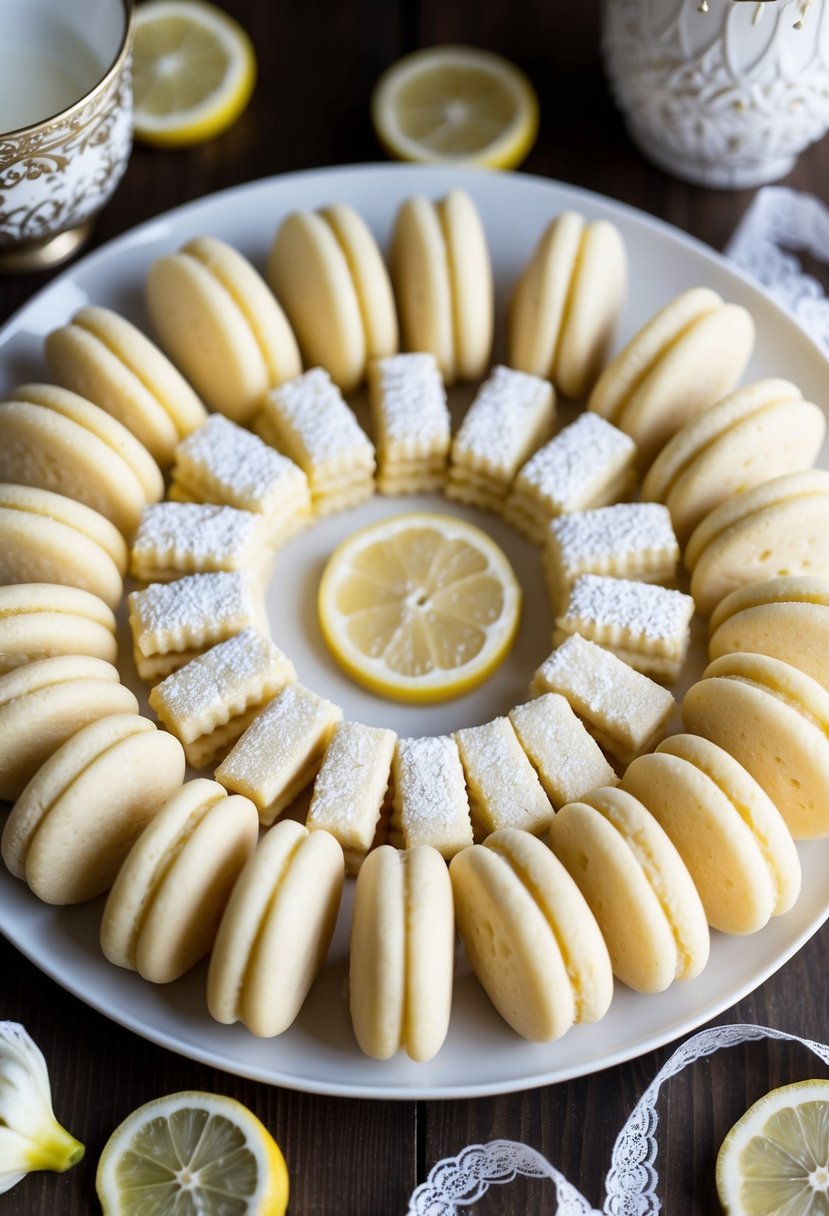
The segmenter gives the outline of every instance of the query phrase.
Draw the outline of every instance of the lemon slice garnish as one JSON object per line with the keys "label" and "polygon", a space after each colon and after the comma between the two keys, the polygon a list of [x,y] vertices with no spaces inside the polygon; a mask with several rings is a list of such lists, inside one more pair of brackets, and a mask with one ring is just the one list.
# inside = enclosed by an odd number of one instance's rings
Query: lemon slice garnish
{"label": "lemon slice garnish", "polygon": [[395,62],[380,78],[372,95],[372,118],[377,135],[390,154],[399,159],[416,162],[462,164],[505,169],[515,167],[525,157],[535,141],[538,127],[538,99],[532,86],[520,68],[498,55],[472,47],[446,46],[419,50]]}
{"label": "lemon slice garnish", "polygon": [[98,1165],[96,1187],[105,1216],[177,1216],[184,1212],[197,1212],[204,1216],[223,1216],[231,1211],[237,1216],[283,1216],[288,1204],[289,1180],[283,1154],[263,1124],[242,1103],[222,1095],[187,1090],[153,1100],[132,1112],[115,1130],[105,1146]]}
{"label": "lemon slice garnish", "polygon": [[201,0],[150,0],[135,10],[133,63],[134,127],[136,136],[150,143],[166,146],[184,146],[204,141],[224,131],[237,119],[249,101],[255,82],[256,66],[252,43],[240,25],[218,8]]}
{"label": "lemon slice garnish", "polygon": [[390,517],[358,531],[337,548],[327,563],[319,589],[318,610],[323,635],[335,659],[354,680],[377,693],[404,702],[432,702],[459,696],[479,685],[504,659],[515,636],[520,618],[521,590],[510,565],[500,548],[483,531],[455,517],[424,513]]}
{"label": "lemon slice garnish", "polygon": [[758,1100],[726,1135],[717,1158],[716,1175],[717,1189],[723,1211],[731,1216],[770,1216],[784,1212],[789,1216],[812,1216],[829,1211],[829,1080],[814,1079],[802,1081],[775,1089]]}

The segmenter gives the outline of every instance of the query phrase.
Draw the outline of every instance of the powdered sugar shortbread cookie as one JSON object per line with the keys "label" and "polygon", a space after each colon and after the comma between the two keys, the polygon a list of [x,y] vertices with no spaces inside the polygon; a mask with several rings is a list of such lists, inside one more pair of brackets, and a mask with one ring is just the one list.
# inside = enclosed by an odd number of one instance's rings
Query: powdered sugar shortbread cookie
{"label": "powdered sugar shortbread cookie", "polygon": [[396,736],[392,730],[366,726],[353,722],[340,722],[335,725],[319,771],[316,778],[306,821],[309,830],[325,829],[338,840],[343,850],[347,873],[356,873],[376,836],[387,791]]}
{"label": "powdered sugar shortbread cookie", "polygon": [[604,219],[588,225],[581,214],[565,211],[548,225],[515,286],[508,309],[508,361],[511,366],[550,379],[566,397],[580,397],[591,388],[604,363],[624,301],[627,275],[626,256],[623,240],[615,226]]}
{"label": "powdered sugar shortbread cookie", "polygon": [[355,1036],[362,1051],[374,1059],[387,1060],[402,1048],[415,1061],[428,1061],[439,1052],[448,1031],[452,997],[454,952],[454,920],[452,886],[445,863],[438,851],[423,845],[402,852],[383,844],[368,856],[357,879],[352,923],[349,972],[350,1009]]}
{"label": "powdered sugar shortbread cookie", "polygon": [[612,422],[635,439],[643,468],[648,466],[660,450],[688,419],[723,398],[735,385],[747,365],[754,343],[754,324],[746,308],[725,302],[710,288],[698,287],[685,291],[654,315],[605,368],[588,399],[588,408]]}
{"label": "powdered sugar shortbread cookie", "polygon": [[130,568],[133,577],[144,582],[169,581],[187,574],[223,571],[255,571],[262,567],[272,554],[266,545],[263,518],[258,514],[224,505],[195,503],[163,502],[145,507],[131,547]]}
{"label": "powdered sugar shortbread cookie", "polygon": [[493,833],[484,844],[464,850],[449,864],[458,928],[474,971],[501,1016],[523,1037],[542,1043],[560,1037],[575,1023],[597,1021],[607,1012],[613,993],[611,961],[598,925],[578,887],[554,854],[536,837],[512,828]]}
{"label": "powdered sugar shortbread cookie", "polygon": [[598,922],[617,978],[634,990],[649,993],[662,992],[675,980],[688,980],[699,974],[709,958],[710,941],[704,908],[693,881],[677,849],[653,815],[627,791],[605,787],[594,790],[559,810],[550,828],[549,845],[576,882]]}
{"label": "powdered sugar shortbread cookie", "polygon": [[135,326],[111,310],[88,306],[76,313],[70,323],[48,334],[44,346],[46,360],[51,374],[60,384],[96,404],[124,425],[146,448],[164,469],[168,467],[177,441],[205,420],[205,408],[188,383],[155,345]]}
{"label": "powdered sugar shortbread cookie", "polygon": [[449,736],[397,739],[392,766],[393,799],[388,842],[402,848],[412,848],[422,844],[430,845],[447,858],[472,844],[473,834],[463,770],[456,741]]}
{"label": "powdered sugar shortbread cookie", "polygon": [[316,212],[293,212],[282,221],[268,255],[267,274],[271,286],[284,307],[297,334],[306,365],[323,367],[342,391],[352,391],[364,378],[368,360],[393,354],[398,348],[397,320],[390,279],[373,234],[357,212],[347,204],[335,203]]}
{"label": "powdered sugar shortbread cookie", "polygon": [[247,259],[223,241],[205,236],[189,241],[180,252],[160,257],[150,265],[146,287],[147,304],[152,324],[163,346],[210,406],[238,422],[246,422],[253,416],[264,393],[273,386],[299,375],[302,369],[299,351],[292,329],[267,284]]}
{"label": "powdered sugar shortbread cookie", "polygon": [[428,353],[407,353],[375,360],[369,365],[368,374],[372,420],[376,440],[378,465],[377,488],[381,493],[396,494],[437,492],[443,488],[451,437],[451,419],[447,405],[446,392],[434,356]]}
{"label": "powdered sugar shortbread cookie", "polygon": [[217,782],[197,778],[177,790],[148,824],[133,845],[116,878],[105,905],[100,930],[101,947],[106,958],[114,964],[139,973],[145,979],[155,983],[168,983],[185,973],[210,951],[234,883],[257,843],[259,823],[255,808],[247,798],[228,794]]}
{"label": "powdered sugar shortbread cookie", "polygon": [[510,719],[500,717],[481,726],[464,728],[454,734],[463,767],[470,804],[470,812],[476,835],[482,838],[501,828],[519,828],[539,835],[548,827],[553,815],[553,810],[534,769],[522,748]]}
{"label": "powdered sugar shortbread cookie", "polygon": [[27,583],[0,587],[0,675],[35,660],[61,655],[85,655],[114,663],[117,656],[117,644],[115,636],[115,617],[111,609],[97,596],[77,588],[47,583]]}
{"label": "powdered sugar shortbread cookie", "polygon": [[207,981],[207,1006],[212,1017],[225,1025],[240,1021],[253,1033],[266,1038],[280,1034],[293,1023],[328,953],[341,899],[344,873],[342,852],[335,838],[325,831],[310,832],[293,820],[283,820],[266,833],[240,875],[224,913],[211,956]]}
{"label": "powdered sugar shortbread cookie", "polygon": [[510,710],[509,717],[521,745],[538,774],[541,783],[554,809],[576,800],[597,786],[616,784],[618,779],[595,740],[575,713],[564,696],[556,693],[545,693]]}

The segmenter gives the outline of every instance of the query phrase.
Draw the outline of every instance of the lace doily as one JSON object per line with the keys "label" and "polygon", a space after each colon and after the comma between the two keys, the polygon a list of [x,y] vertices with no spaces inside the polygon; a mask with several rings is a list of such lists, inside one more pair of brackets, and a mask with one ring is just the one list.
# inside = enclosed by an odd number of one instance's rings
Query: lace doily
{"label": "lace doily", "polygon": [[617,1137],[605,1186],[606,1196],[602,1210],[594,1209],[574,1186],[542,1155],[525,1144],[504,1140],[466,1147],[457,1157],[444,1159],[433,1167],[426,1181],[417,1188],[409,1200],[408,1216],[457,1216],[459,1207],[467,1207],[481,1198],[491,1185],[509,1183],[518,1175],[536,1178],[548,1177],[554,1184],[557,1203],[550,1216],[648,1216],[659,1212],[662,1204],[656,1194],[658,1175],[656,1167],[658,1114],[656,1104],[662,1084],[696,1061],[721,1049],[764,1038],[801,1043],[829,1066],[829,1046],[768,1027],[748,1024],[719,1026],[696,1033],[673,1053],[643,1094]]}

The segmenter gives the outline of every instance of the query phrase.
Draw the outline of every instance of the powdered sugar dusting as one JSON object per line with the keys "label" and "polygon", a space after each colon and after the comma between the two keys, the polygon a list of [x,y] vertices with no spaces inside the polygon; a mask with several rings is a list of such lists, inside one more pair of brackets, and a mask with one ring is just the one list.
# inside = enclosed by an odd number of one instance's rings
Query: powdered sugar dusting
{"label": "powdered sugar dusting", "polygon": [[195,563],[209,562],[214,565],[226,562],[240,563],[249,559],[261,542],[261,517],[254,513],[223,505],[165,501],[144,507],[132,548],[132,563],[137,572],[146,564],[160,564],[186,559]]}
{"label": "powdered sugar dusting", "polygon": [[468,814],[468,805],[465,782],[457,745],[451,737],[444,736],[398,739],[394,767],[395,783],[395,806],[399,811],[404,829],[415,830],[419,834],[435,828],[450,830],[457,827],[459,813]]}
{"label": "powdered sugar dusting", "polygon": [[460,464],[469,463],[496,470],[509,481],[545,429],[549,433],[553,418],[553,395],[550,383],[534,375],[498,365],[489,378],[481,387],[465,416],[452,447],[452,461]]}
{"label": "powdered sugar dusting", "polygon": [[589,562],[624,560],[626,555],[663,551],[670,557],[678,558],[678,545],[668,509],[658,503],[626,503],[558,516],[550,521],[549,530],[557,546],[563,567],[571,567]]}
{"label": "powdered sugar dusting", "polygon": [[180,476],[189,485],[203,482],[208,491],[218,493],[229,505],[262,510],[270,499],[283,493],[286,487],[303,486],[305,476],[294,462],[265,443],[256,435],[219,414],[212,414],[203,425],[184,439],[177,447],[175,476]]}
{"label": "powdered sugar dusting", "polygon": [[519,473],[519,480],[536,491],[540,496],[559,506],[561,510],[570,510],[596,481],[614,476],[619,469],[633,460],[636,448],[632,439],[596,413],[585,412],[533,455]]}
{"label": "powdered sugar dusting", "polygon": [[183,632],[188,635],[197,634],[237,622],[239,629],[256,618],[256,607],[252,591],[246,576],[239,572],[220,572],[193,575],[168,583],[155,583],[140,591],[131,593],[129,597],[130,615],[141,632]]}
{"label": "powdered sugar dusting", "polygon": [[625,629],[634,639],[638,636],[656,640],[672,640],[684,635],[694,611],[694,599],[682,592],[643,582],[588,574],[577,578],[570,591],[566,611],[561,619],[566,622],[591,622],[601,627]]}
{"label": "powdered sugar dusting", "polygon": [[373,372],[376,382],[376,408],[382,416],[382,431],[387,445],[430,451],[436,448],[448,451],[451,423],[444,386],[434,355],[416,352],[393,355],[376,361]]}
{"label": "powdered sugar dusting", "polygon": [[670,692],[635,670],[608,650],[574,633],[547,658],[536,673],[533,683],[536,690],[559,692],[566,697],[575,711],[608,730],[612,723],[623,730],[636,727],[636,736],[648,733],[647,726],[652,728],[672,710],[674,699]]}
{"label": "powdered sugar dusting", "polygon": [[[307,822],[309,826],[326,826],[336,834],[344,830],[349,844],[362,844],[366,849],[371,842],[388,783],[395,738],[394,732],[383,728],[375,728],[352,722],[341,722],[334,730],[322,765],[316,779]],[[362,840],[354,841],[355,834],[362,835]]]}
{"label": "powdered sugar dusting", "polygon": [[[363,461],[373,461],[373,447],[337,388],[323,368],[315,368],[271,390],[266,399],[265,410],[270,413],[278,432],[285,423],[292,429],[311,464],[320,464],[348,455]],[[294,452],[297,462],[304,467],[303,461],[298,452]]]}

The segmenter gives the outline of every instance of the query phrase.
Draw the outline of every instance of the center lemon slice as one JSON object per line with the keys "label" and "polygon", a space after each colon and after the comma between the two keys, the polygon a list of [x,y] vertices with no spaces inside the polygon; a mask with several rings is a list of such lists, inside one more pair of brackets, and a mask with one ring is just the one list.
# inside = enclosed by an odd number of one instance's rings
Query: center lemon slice
{"label": "center lemon slice", "polygon": [[515,637],[520,618],[521,590],[505,554],[484,531],[452,516],[422,513],[388,517],[355,533],[334,551],[325,569],[319,589],[318,608],[322,633],[335,659],[354,680],[377,693],[404,702],[433,702],[460,696],[478,686],[503,661]]}

